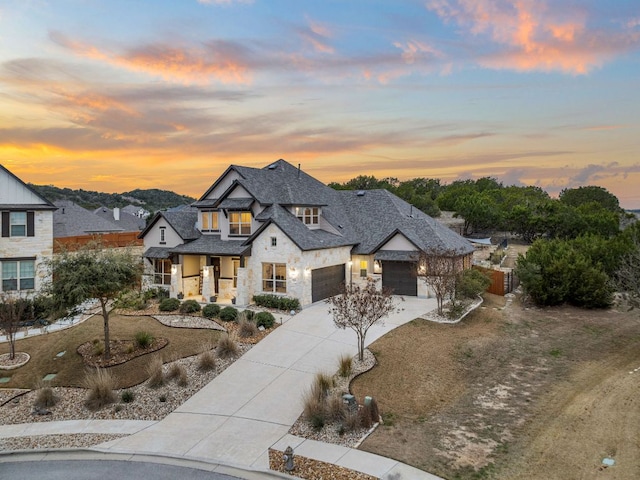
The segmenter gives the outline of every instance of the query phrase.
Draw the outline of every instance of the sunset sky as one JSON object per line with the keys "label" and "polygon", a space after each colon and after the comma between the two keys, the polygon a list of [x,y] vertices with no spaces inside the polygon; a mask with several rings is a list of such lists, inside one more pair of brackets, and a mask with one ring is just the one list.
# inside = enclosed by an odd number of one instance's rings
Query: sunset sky
{"label": "sunset sky", "polygon": [[315,0],[7,0],[0,2],[0,162],[27,182],[113,192],[142,188],[161,188],[199,197],[230,163],[261,167],[282,157],[323,181],[344,181],[358,175],[440,178],[447,183],[459,178],[495,177],[507,184],[537,185],[556,195],[562,188],[599,184],[618,196],[625,208],[640,208],[640,2],[636,0]]}

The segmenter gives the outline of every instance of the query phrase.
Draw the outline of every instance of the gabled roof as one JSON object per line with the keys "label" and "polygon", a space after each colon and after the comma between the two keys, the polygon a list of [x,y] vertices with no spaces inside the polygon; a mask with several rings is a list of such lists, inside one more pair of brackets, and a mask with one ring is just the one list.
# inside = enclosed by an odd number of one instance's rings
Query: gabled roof
{"label": "gabled roof", "polygon": [[58,238],[85,235],[99,233],[113,233],[125,231],[122,228],[96,215],[71,201],[65,200],[60,200],[55,202],[56,209],[53,214],[53,237]]}
{"label": "gabled roof", "polygon": [[199,238],[202,234],[196,229],[197,217],[197,210],[193,208],[187,208],[177,211],[171,211],[157,212],[146,227],[138,236],[138,238],[143,238],[150,231],[160,218],[164,218],[167,222],[181,238],[182,240],[187,241]]}
{"label": "gabled roof", "polygon": [[219,255],[223,256],[232,255],[242,256],[252,248],[244,244],[243,240],[221,240],[220,235],[203,235],[198,238],[190,242],[174,247],[170,250],[172,254],[186,254],[209,255]]}
{"label": "gabled roof", "polygon": [[366,191],[336,191],[341,199],[341,203],[350,220],[348,235],[359,240],[358,244],[354,249],[354,254],[372,254],[385,244],[396,232],[403,235],[418,248],[424,251],[446,252],[461,255],[471,253],[474,249],[470,242],[405,201],[385,190],[368,190]]}
{"label": "gabled roof", "polygon": [[[14,182],[14,184],[28,192],[30,197],[39,201],[35,202],[31,201],[27,202],[22,201],[14,202],[9,200],[14,200],[13,196],[19,192],[11,192],[11,190],[5,187],[3,192],[0,192],[0,208],[5,209],[25,209],[27,208],[31,210],[55,210],[56,208],[51,202],[42,196],[27,184],[1,164],[0,165],[0,177],[5,174],[8,179]],[[0,178],[0,184],[2,184],[2,179]]]}
{"label": "gabled roof", "polygon": [[259,214],[257,219],[264,221],[263,225],[250,237],[245,241],[245,245],[250,245],[256,237],[260,235],[267,226],[272,223],[278,226],[282,232],[288,236],[301,250],[305,251],[317,249],[330,248],[342,246],[353,246],[356,242],[351,239],[319,229],[310,229],[305,225],[288,210],[279,205],[272,205]]}

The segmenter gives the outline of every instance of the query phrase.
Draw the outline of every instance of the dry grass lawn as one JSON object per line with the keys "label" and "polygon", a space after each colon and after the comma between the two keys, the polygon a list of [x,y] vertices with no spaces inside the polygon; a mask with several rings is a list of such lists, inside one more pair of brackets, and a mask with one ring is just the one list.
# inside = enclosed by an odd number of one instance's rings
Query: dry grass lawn
{"label": "dry grass lawn", "polygon": [[[31,360],[24,366],[12,371],[2,371],[0,376],[11,376],[10,382],[1,384],[3,388],[33,388],[48,372],[57,374],[51,386],[81,387],[87,369],[76,350],[80,344],[96,339],[103,340],[103,318],[97,314],[80,325],[62,331],[18,340],[16,344],[16,351],[23,351],[30,354]],[[219,331],[204,329],[174,328],[165,326],[153,318],[143,316],[137,317],[116,315],[112,314],[110,318],[110,334],[112,340],[132,340],[138,331],[146,331],[158,338],[167,338],[169,342],[167,346],[153,353],[135,358],[123,364],[109,368],[118,380],[117,388],[126,388],[142,382],[147,378],[145,368],[152,358],[159,356],[166,362],[171,359],[186,357],[200,352],[204,344],[215,344],[220,334]],[[8,351],[8,343],[0,344],[0,354]],[[66,352],[64,356],[57,357],[58,352]]]}
{"label": "dry grass lawn", "polygon": [[[489,295],[485,306],[457,325],[439,325],[422,321],[414,321],[391,332],[370,346],[380,364],[354,381],[351,388],[358,398],[372,394],[378,401],[386,425],[379,428],[362,445],[361,449],[397,459],[449,479],[493,478],[498,479],[615,479],[640,478],[640,401],[638,394],[640,371],[629,373],[640,366],[640,316],[637,312],[589,311],[566,307],[544,309],[526,308],[516,301],[506,305],[503,298]],[[603,467],[602,461],[607,455],[617,461],[614,467]]]}

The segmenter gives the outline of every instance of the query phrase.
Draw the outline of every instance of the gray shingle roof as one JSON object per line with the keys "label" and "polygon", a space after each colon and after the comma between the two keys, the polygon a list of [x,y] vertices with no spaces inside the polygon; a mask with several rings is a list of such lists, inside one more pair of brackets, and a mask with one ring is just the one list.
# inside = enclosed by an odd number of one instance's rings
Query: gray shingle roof
{"label": "gray shingle roof", "polygon": [[402,261],[404,262],[409,261],[414,262],[419,259],[417,252],[406,251],[388,250],[379,250],[374,257],[375,260],[388,261]]}
{"label": "gray shingle roof", "polygon": [[200,238],[201,234],[196,228],[197,218],[197,210],[193,209],[185,210],[173,212],[161,212],[160,215],[166,219],[166,220],[184,241]]}
{"label": "gray shingle roof", "polygon": [[130,232],[136,232],[144,229],[146,224],[145,220],[137,217],[136,216],[121,210],[119,212],[119,219],[115,220],[115,215],[113,210],[103,206],[94,210],[94,214],[122,228],[123,231]]}
{"label": "gray shingle roof", "polygon": [[151,258],[164,259],[171,257],[171,249],[162,247],[150,247],[144,252],[143,257],[147,258]]}
{"label": "gray shingle roof", "polygon": [[354,250],[354,254],[372,254],[396,232],[401,233],[421,250],[445,253],[454,253],[459,255],[471,253],[474,249],[470,242],[405,201],[385,190],[367,190],[362,196],[355,191],[338,191],[344,210],[350,219],[348,235],[360,240]]}
{"label": "gray shingle roof", "polygon": [[219,235],[202,235],[197,239],[171,249],[171,253],[186,254],[213,255],[241,255],[250,250],[250,246],[246,246],[242,240],[232,240],[222,241]]}
{"label": "gray shingle roof", "polygon": [[59,208],[53,212],[53,234],[54,238],[78,236],[96,233],[112,233],[125,231],[122,228],[96,215],[90,211],[83,208],[73,202],[65,200],[55,201],[55,206]]}
{"label": "gray shingle roof", "polygon": [[319,229],[310,229],[305,225],[288,210],[279,205],[274,205],[269,207],[259,214],[257,219],[265,221],[265,224],[252,235],[244,244],[250,244],[253,238],[259,235],[263,229],[270,223],[275,223],[300,249],[305,251],[310,250],[354,245],[356,242],[348,238]]}

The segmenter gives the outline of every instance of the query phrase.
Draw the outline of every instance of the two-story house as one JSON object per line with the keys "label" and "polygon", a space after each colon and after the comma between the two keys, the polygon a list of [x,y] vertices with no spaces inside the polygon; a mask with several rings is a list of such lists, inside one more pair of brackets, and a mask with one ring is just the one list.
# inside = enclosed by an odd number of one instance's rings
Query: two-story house
{"label": "two-story house", "polygon": [[40,289],[46,277],[43,261],[52,255],[53,247],[53,212],[57,208],[0,164],[0,294],[32,294]]}
{"label": "two-story house", "polygon": [[335,191],[282,159],[261,169],[231,165],[188,211],[158,213],[141,234],[145,244],[146,285],[169,288],[171,296],[182,295],[206,301],[212,297],[235,298],[239,305],[249,304],[254,294],[270,293],[298,298],[303,306],[337,294],[342,284],[370,277],[381,279],[381,285],[393,288],[396,294],[428,296],[426,285],[416,278],[416,260],[420,251],[453,253],[470,266],[473,248],[468,241],[386,190],[354,191]]}

